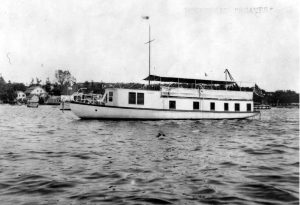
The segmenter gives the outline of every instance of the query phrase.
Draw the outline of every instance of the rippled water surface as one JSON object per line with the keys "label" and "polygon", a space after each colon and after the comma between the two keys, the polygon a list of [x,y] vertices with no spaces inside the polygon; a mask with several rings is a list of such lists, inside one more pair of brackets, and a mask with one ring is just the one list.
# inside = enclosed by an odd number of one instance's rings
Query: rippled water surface
{"label": "rippled water surface", "polygon": [[244,120],[150,121],[94,121],[80,120],[70,112],[60,112],[58,107],[42,106],[36,109],[23,106],[0,105],[0,204],[7,204],[299,204],[299,124],[299,109],[273,109],[262,112],[261,119]]}

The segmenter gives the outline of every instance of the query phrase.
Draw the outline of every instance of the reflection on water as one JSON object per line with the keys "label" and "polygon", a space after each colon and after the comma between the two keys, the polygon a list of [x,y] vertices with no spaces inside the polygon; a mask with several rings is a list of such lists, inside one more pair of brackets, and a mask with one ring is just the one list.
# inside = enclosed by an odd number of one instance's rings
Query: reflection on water
{"label": "reflection on water", "polygon": [[285,203],[298,204],[299,166],[299,109],[271,109],[262,113],[262,119],[246,120],[148,121],[117,121],[79,120],[70,112],[62,113],[57,107],[41,106],[37,109],[20,106],[0,105],[0,194],[1,204],[116,204],[231,204],[281,204]]}

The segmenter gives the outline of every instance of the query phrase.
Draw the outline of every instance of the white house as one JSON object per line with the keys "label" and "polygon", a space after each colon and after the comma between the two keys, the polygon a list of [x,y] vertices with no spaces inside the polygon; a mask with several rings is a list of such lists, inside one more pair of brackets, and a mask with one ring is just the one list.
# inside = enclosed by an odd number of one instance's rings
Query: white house
{"label": "white house", "polygon": [[22,100],[26,99],[26,94],[22,91],[17,91],[17,95],[16,100],[20,101],[24,101]]}
{"label": "white house", "polygon": [[36,95],[41,97],[45,97],[47,94],[47,92],[40,86],[34,86],[30,87],[25,91],[26,95]]}

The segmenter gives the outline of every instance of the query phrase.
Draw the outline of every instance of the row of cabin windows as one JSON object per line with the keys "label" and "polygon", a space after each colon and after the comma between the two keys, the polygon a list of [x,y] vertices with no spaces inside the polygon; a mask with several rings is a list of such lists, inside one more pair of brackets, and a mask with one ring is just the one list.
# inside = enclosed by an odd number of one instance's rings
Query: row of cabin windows
{"label": "row of cabin windows", "polygon": [[141,93],[129,92],[129,99],[128,97],[129,101],[128,102],[129,104],[133,104],[144,105],[144,93]]}
{"label": "row of cabin windows", "polygon": [[[235,103],[234,106],[234,111],[240,111],[240,103]],[[215,109],[215,102],[211,102],[210,105],[210,110],[214,111]],[[224,103],[224,111],[229,111],[229,103]],[[251,103],[247,103],[247,111],[251,111]]]}
{"label": "row of cabin windows", "polygon": [[[169,101],[169,109],[176,109],[176,101]],[[193,103],[193,109],[195,110],[199,110],[200,106],[199,107],[199,102],[195,101]],[[215,102],[211,102],[210,105],[210,110],[214,111],[215,109]],[[229,103],[224,103],[224,111],[229,111]],[[240,111],[240,105],[239,103],[235,103],[235,111]],[[251,103],[247,103],[247,111],[251,111]]]}
{"label": "row of cabin windows", "polygon": [[[144,105],[144,93],[129,92],[129,98],[128,96],[129,101],[128,102],[129,104],[133,104]],[[193,104],[193,109],[195,110],[199,110],[200,108],[200,104],[198,101],[194,101]],[[176,109],[176,101],[169,101],[169,109]],[[215,109],[215,102],[211,102],[210,105],[210,110],[214,111]],[[229,111],[229,103],[224,103],[224,111]],[[240,111],[240,105],[239,103],[235,103],[235,111]],[[112,102],[113,100],[113,92],[109,92],[109,101]],[[247,111],[251,111],[251,103],[247,103]]]}

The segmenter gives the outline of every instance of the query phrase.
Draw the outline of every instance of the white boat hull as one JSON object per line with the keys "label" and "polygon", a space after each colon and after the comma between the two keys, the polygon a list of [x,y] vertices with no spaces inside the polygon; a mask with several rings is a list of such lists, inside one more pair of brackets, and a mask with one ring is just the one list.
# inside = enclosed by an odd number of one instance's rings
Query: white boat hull
{"label": "white boat hull", "polygon": [[142,120],[152,120],[179,119],[241,119],[256,116],[260,112],[231,112],[211,111],[175,110],[159,109],[139,108],[119,107],[99,105],[93,105],[73,102],[70,103],[71,111],[80,118],[85,119],[124,119],[131,120],[135,119]]}

